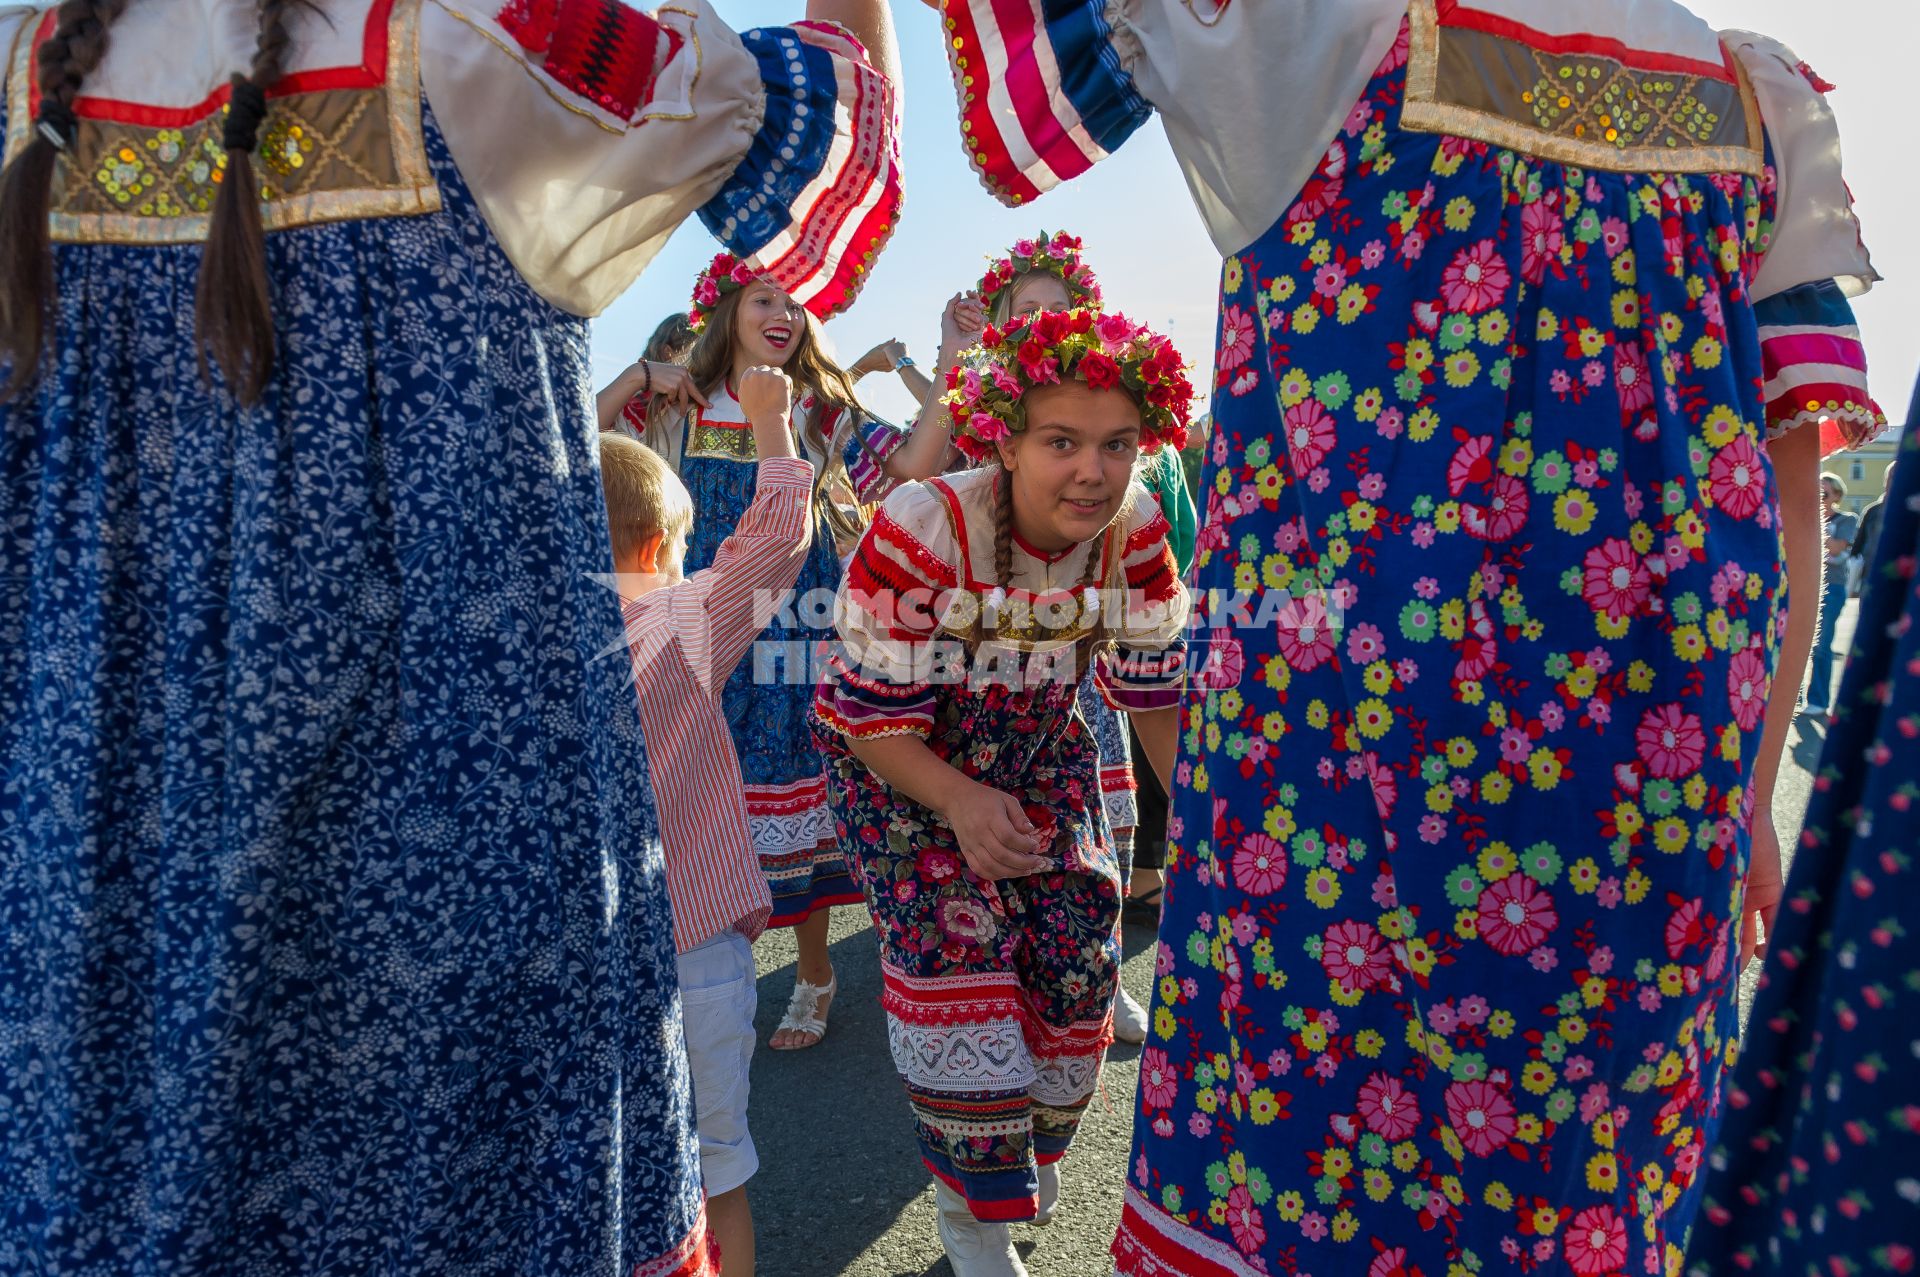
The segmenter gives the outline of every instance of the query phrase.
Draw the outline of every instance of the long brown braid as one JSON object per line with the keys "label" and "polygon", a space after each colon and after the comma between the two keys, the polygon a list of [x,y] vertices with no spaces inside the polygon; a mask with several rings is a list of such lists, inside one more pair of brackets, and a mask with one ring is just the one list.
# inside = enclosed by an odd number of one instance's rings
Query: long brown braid
{"label": "long brown braid", "polygon": [[0,400],[10,399],[37,379],[57,304],[57,279],[51,250],[49,226],[52,184],[59,154],[72,148],[79,129],[73,106],[85,78],[97,68],[107,49],[110,28],[126,7],[127,0],[67,0],[57,8],[54,29],[38,50],[36,71],[40,103],[29,140],[0,177],[0,350],[13,365]]}
{"label": "long brown braid", "polygon": [[218,365],[233,396],[245,405],[257,402],[271,374],[274,354],[274,333],[259,185],[252,160],[267,109],[266,91],[281,79],[291,43],[290,22],[296,10],[313,7],[311,0],[262,0],[256,49],[248,74],[234,74],[222,141],[228,161],[216,199],[203,252],[196,296],[196,346],[203,374],[210,375],[208,358]]}

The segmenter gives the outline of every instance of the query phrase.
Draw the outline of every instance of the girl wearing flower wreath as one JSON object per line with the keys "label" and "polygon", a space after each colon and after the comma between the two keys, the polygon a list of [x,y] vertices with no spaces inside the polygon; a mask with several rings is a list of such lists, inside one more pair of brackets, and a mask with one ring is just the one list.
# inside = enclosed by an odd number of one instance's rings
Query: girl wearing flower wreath
{"label": "girl wearing flower wreath", "polygon": [[[934,388],[923,404],[920,422],[939,432],[951,433],[953,422],[945,398],[946,380],[967,354],[975,351],[983,329],[990,322],[1003,329],[1017,318],[1044,310],[1063,311],[1075,307],[1102,308],[1102,294],[1096,275],[1083,259],[1083,240],[1064,231],[1050,235],[1043,230],[1035,237],[1018,241],[1003,255],[993,259],[974,290],[962,291],[951,298],[943,313]],[[956,440],[940,468],[955,469],[972,463]]]}
{"label": "girl wearing flower wreath", "polygon": [[[1019,318],[1045,310],[1065,310],[1072,307],[1102,308],[1102,290],[1093,269],[1084,261],[1084,241],[1068,232],[1041,233],[1013,244],[1006,253],[992,260],[975,291],[955,295],[943,315],[941,349],[935,377],[944,379],[960,361],[960,354],[989,321],[1003,329]],[[1134,878],[1134,836],[1139,824],[1136,778],[1127,722],[1090,688],[1082,694],[1082,711],[1099,745],[1101,791],[1125,882]],[[1186,553],[1190,554],[1194,510],[1175,448],[1161,448],[1143,459],[1138,477],[1159,502],[1171,525],[1188,529]],[[1146,1010],[1123,986],[1116,987],[1115,1036],[1135,1045],[1147,1040]],[[944,432],[951,429],[951,414],[943,400],[933,399],[922,412],[922,425]],[[964,465],[967,458],[955,447],[948,456]],[[1157,870],[1152,872],[1152,891],[1158,893]],[[1184,552],[1175,544],[1176,559]]]}
{"label": "girl wearing flower wreath", "polygon": [[692,296],[688,319],[697,335],[683,368],[666,368],[668,381],[617,391],[623,403],[657,389],[642,437],[677,469],[699,513],[686,550],[686,571],[706,566],[754,496],[756,459],[750,425],[731,389],[741,372],[758,365],[785,369],[795,386],[793,424],[801,452],[815,467],[816,532],[794,590],[795,604],[770,621],[753,658],[742,662],[730,678],[723,701],[744,778],[751,831],[773,895],[772,927],[794,926],[799,950],[794,989],[785,1015],[769,1044],[775,1050],[806,1049],[821,1042],[836,982],[827,947],[829,909],[861,899],[836,842],[822,765],[807,724],[812,654],[820,634],[806,622],[809,592],[834,590],[842,574],[835,541],[856,541],[863,523],[859,506],[879,501],[931,438],[936,448],[944,442],[928,431],[911,435],[867,416],[856,401],[850,376],[826,355],[814,324],[790,296],[724,252],[702,273]]}
{"label": "girl wearing flower wreath", "polygon": [[962,449],[986,467],[901,488],[888,499],[852,560],[837,614],[842,648],[829,663],[814,706],[843,836],[879,933],[891,1045],[917,1121],[922,1157],[938,1181],[941,1238],[960,1277],[1024,1273],[1007,1237],[1008,1222],[1050,1220],[1059,1194],[1059,1165],[1095,1085],[1107,1042],[1119,955],[1120,865],[1098,788],[1099,754],[1077,696],[1086,669],[1113,707],[1134,712],[1153,763],[1164,770],[1174,748],[1188,602],[1166,543],[1167,520],[1132,478],[1139,454],[1182,442],[1192,393],[1171,343],[1121,317],[1083,309],[1034,315],[982,333],[984,360],[950,374],[947,398]]}

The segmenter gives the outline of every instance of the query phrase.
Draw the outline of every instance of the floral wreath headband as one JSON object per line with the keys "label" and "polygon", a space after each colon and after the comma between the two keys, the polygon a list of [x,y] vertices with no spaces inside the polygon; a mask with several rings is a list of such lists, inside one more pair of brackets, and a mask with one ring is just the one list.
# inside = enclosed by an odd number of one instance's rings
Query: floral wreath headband
{"label": "floral wreath headband", "polygon": [[990,310],[1000,296],[1012,287],[1017,279],[1028,274],[1045,272],[1060,278],[1067,287],[1075,305],[1098,307],[1101,302],[1101,290],[1094,272],[1082,259],[1083,242],[1080,238],[1063,231],[1050,236],[1043,231],[1037,237],[1016,242],[1007,255],[992,260],[978,287],[983,304]]}
{"label": "floral wreath headband", "polygon": [[688,308],[688,325],[697,334],[703,331],[710,314],[724,297],[745,287],[761,278],[740,259],[731,254],[723,252],[716,255],[697,279]]}
{"label": "floral wreath headband", "polygon": [[1164,446],[1185,447],[1194,397],[1185,362],[1168,338],[1118,314],[1080,308],[1064,312],[1040,312],[1017,319],[1004,332],[990,325],[983,332],[980,347],[949,372],[947,393],[942,397],[953,418],[953,442],[973,461],[984,461],[993,454],[997,442],[1026,430],[1025,395],[1035,388],[1079,380],[1094,389],[1120,389],[1138,404],[1142,418],[1141,449],[1150,452]]}

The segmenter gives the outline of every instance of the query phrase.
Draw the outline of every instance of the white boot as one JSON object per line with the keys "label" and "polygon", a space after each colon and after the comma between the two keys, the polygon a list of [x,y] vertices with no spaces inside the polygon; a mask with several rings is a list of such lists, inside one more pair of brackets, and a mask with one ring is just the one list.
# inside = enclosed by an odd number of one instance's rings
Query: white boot
{"label": "white boot", "polygon": [[1031,1222],[1037,1226],[1044,1226],[1052,1222],[1058,1206],[1061,1184],[1061,1163],[1057,1161],[1038,1166],[1038,1212]]}
{"label": "white boot", "polygon": [[963,1197],[942,1181],[936,1180],[936,1199],[938,1210],[938,1233],[955,1277],[1030,1277],[1012,1244],[1008,1225],[982,1223],[975,1218]]}
{"label": "white boot", "polygon": [[1148,1019],[1146,1011],[1123,986],[1117,986],[1113,1019],[1114,1036],[1119,1041],[1136,1045],[1146,1043],[1148,1035]]}

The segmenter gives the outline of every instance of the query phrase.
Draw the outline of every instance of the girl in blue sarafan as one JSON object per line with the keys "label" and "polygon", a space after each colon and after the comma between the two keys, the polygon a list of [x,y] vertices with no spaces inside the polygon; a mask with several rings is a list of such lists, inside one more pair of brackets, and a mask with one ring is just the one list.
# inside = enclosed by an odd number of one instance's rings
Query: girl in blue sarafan
{"label": "girl in blue sarafan", "polygon": [[837,983],[827,946],[830,908],[859,902],[827,801],[825,769],[807,721],[816,649],[824,635],[806,622],[816,596],[830,596],[841,580],[840,546],[858,543],[868,509],[945,447],[945,433],[924,422],[910,433],[868,416],[856,401],[851,377],[826,354],[816,325],[788,293],[729,254],[720,254],[696,282],[688,318],[698,336],[682,368],[671,369],[674,393],[653,399],[640,436],[679,472],[698,511],[685,558],[689,571],[706,565],[754,498],[757,455],[750,426],[732,388],[755,365],[784,369],[794,381],[796,447],[815,466],[814,535],[788,608],[773,616],[750,656],[730,676],[722,701],[742,770],[750,828],[774,901],[769,927],[794,927],[799,953],[788,1008],[768,1045],[775,1050],[809,1049],[822,1041]]}
{"label": "girl in blue sarafan", "polygon": [[1199,593],[1249,591],[1272,624],[1203,630],[1220,676],[1190,686],[1174,795],[1161,946],[1116,1263],[1124,1277],[1520,1274],[1569,1268],[1579,1277],[1674,1273],[1697,1205],[1735,1035],[1738,968],[1781,887],[1769,805],[1814,617],[1784,596],[1818,597],[1816,477],[1823,419],[1857,439],[1876,425],[1845,297],[1875,280],[1842,182],[1835,124],[1811,72],[1772,40],[1714,30],[1670,0],[1089,0],[1040,6],[948,0],[942,7],[970,156],[996,194],[1020,204],[1087,170],[1157,110],[1224,264],[1205,517],[1190,585]]}
{"label": "girl in blue sarafan", "polygon": [[0,902],[0,1268],[59,1277],[429,1273],[690,1277],[715,1273],[702,1204],[661,855],[614,591],[593,421],[587,322],[627,288],[676,226],[695,212],[766,280],[823,316],[847,305],[892,224],[899,198],[891,27],[880,0],[812,0],[810,22],[734,34],[699,0],[644,13],[609,0],[212,0],[192,5],[71,0],[56,9],[0,9],[6,171],[0,181]]}

